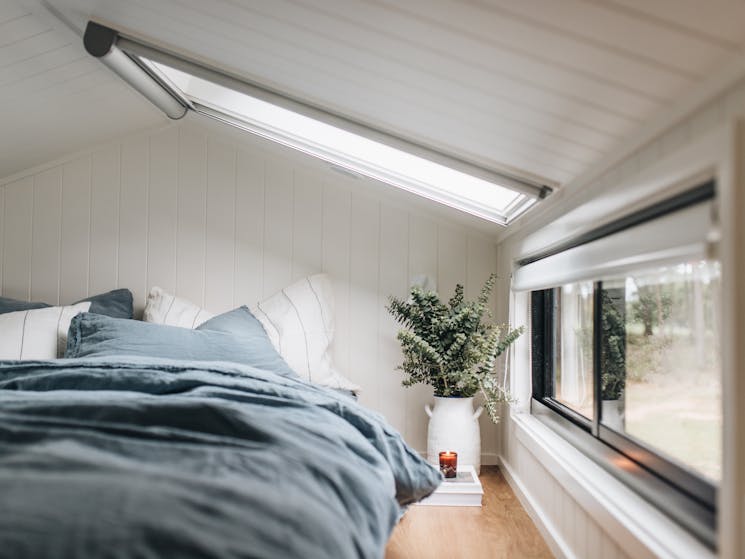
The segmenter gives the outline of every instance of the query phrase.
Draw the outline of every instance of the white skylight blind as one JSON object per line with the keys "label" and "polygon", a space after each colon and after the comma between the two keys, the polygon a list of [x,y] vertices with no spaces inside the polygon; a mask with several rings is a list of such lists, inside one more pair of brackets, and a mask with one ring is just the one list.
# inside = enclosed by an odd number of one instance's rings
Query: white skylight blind
{"label": "white skylight blind", "polygon": [[304,152],[360,174],[417,194],[446,205],[503,225],[523,212],[536,201],[536,197],[460,171],[284,108],[218,83],[139,56],[138,61],[143,64],[155,75],[190,101],[196,111],[229,123],[253,133]]}

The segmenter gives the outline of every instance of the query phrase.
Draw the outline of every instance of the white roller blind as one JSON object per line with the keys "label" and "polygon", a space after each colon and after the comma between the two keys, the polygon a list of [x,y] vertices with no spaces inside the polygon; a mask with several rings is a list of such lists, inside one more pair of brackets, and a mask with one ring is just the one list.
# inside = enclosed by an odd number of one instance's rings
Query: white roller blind
{"label": "white roller blind", "polygon": [[512,289],[518,291],[546,289],[577,281],[600,280],[621,275],[636,270],[707,258],[709,238],[713,230],[712,205],[710,201],[686,208],[642,224],[519,267],[513,274]]}

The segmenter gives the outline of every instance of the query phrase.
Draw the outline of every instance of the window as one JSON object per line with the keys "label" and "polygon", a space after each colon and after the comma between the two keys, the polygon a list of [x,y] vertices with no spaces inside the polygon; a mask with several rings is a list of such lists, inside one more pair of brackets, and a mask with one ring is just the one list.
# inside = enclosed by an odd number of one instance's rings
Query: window
{"label": "window", "polygon": [[[533,411],[593,458],[713,547],[716,515],[716,492],[721,476],[722,452],[722,413],[719,317],[721,313],[720,263],[711,254],[714,184],[708,183],[697,190],[698,194],[661,203],[641,221],[630,226],[625,218],[617,230],[608,229],[565,250],[524,263],[516,283],[531,286],[533,385]],[[568,264],[568,258],[583,264],[547,274],[551,265]]]}
{"label": "window", "polygon": [[[240,85],[229,87],[215,81],[139,56],[136,61],[169,88],[188,101],[193,109],[200,113],[309,154],[344,168],[491,221],[504,225],[530,208],[545,191],[531,185],[532,195],[513,188],[519,181],[506,178],[500,181],[494,173],[470,174],[299,113],[241,91]],[[481,177],[493,175],[494,181]]]}
{"label": "window", "polygon": [[640,273],[602,283],[604,343],[607,352],[602,373],[602,423],[642,444],[649,446],[670,460],[713,482],[721,479],[721,434],[722,426],[718,323],[720,286],[719,262],[700,260]]}
{"label": "window", "polygon": [[553,315],[556,323],[553,332],[555,339],[554,366],[554,398],[559,402],[584,418],[592,419],[594,415],[593,396],[594,391],[593,366],[593,284],[589,282],[566,284],[557,290]]}

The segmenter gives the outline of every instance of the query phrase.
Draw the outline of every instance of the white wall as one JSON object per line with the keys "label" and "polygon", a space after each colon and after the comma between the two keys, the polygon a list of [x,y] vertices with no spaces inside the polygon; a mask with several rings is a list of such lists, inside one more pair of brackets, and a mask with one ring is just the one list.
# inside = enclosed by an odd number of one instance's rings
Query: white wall
{"label": "white wall", "polygon": [[[117,141],[0,181],[0,293],[10,297],[64,303],[117,287],[132,289],[139,310],[150,287],[155,284],[217,312],[252,303],[309,274],[323,270],[331,275],[335,283],[337,330],[334,355],[340,369],[363,388],[361,402],[383,413],[417,450],[426,450],[426,417],[422,406],[431,399],[428,387],[401,388],[401,374],[394,369],[401,359],[393,321],[384,309],[388,294],[405,295],[412,276],[426,273],[448,294],[461,282],[473,297],[491,272],[496,271],[496,243],[481,232],[445,218],[440,211],[365,181],[347,178],[306,157],[261,140],[192,121]],[[497,429],[482,415],[484,462],[495,461]]]}
{"label": "white wall", "polygon": [[[687,538],[643,501],[612,511],[608,502],[588,484],[578,480],[577,469],[566,465],[572,461],[548,450],[540,451],[541,446],[523,425],[529,424],[524,413],[529,395],[529,349],[518,346],[513,364],[512,387],[523,394],[523,401],[503,418],[500,459],[511,483],[538,524],[557,556],[581,558],[670,557],[705,557],[709,554],[692,543],[684,550],[670,551]],[[516,259],[537,249],[592,227],[612,215],[633,210],[634,205],[661,195],[663,189],[706,166],[718,174],[724,198],[731,199],[728,166],[733,162],[728,137],[734,117],[745,114],[745,83],[741,82],[717,96],[601,174],[593,182],[546,206],[539,219],[506,238],[499,246],[500,301],[511,298],[508,279]],[[742,462],[731,461],[725,468],[724,486],[720,494],[720,520],[727,530],[720,542],[728,558],[741,556],[742,516],[732,516],[744,500],[730,493],[742,489]],[[528,323],[526,300],[513,296],[514,321]],[[725,408],[725,435],[734,429],[735,416]],[[730,277],[737,262],[730,261],[724,268],[725,276]],[[725,346],[736,347],[736,332],[732,330]],[[736,375],[735,366],[724,372],[724,377]],[[725,462],[735,449],[725,446]],[[624,502],[630,503],[635,495],[623,493]],[[723,207],[722,214],[742,211]],[[503,314],[498,319],[507,320],[506,307],[501,307]],[[655,521],[644,526],[644,519],[653,517]],[[733,156],[745,159],[745,152]],[[624,489],[615,488],[620,496]]]}

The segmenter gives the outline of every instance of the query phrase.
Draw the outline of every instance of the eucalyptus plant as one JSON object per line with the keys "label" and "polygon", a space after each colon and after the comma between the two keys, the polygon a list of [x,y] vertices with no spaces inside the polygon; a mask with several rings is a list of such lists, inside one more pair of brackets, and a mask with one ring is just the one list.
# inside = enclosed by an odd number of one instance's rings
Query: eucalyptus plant
{"label": "eucalyptus plant", "polygon": [[486,411],[496,424],[498,420],[499,403],[511,400],[509,393],[501,386],[495,372],[495,361],[523,332],[523,328],[510,329],[509,325],[497,325],[483,321],[491,316],[488,306],[488,300],[497,276],[493,274],[488,278],[476,301],[465,301],[463,285],[457,284],[453,297],[447,303],[443,303],[436,292],[424,290],[418,286],[412,287],[408,301],[390,296],[387,309],[403,328],[397,335],[402,347],[405,362],[397,368],[404,372],[403,386],[410,386],[420,383],[428,384],[434,387],[435,395],[443,397],[471,397],[480,392],[484,395]]}

